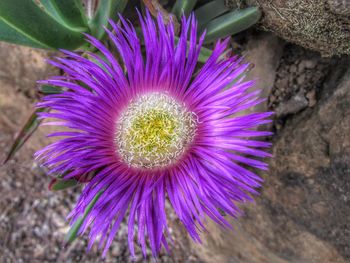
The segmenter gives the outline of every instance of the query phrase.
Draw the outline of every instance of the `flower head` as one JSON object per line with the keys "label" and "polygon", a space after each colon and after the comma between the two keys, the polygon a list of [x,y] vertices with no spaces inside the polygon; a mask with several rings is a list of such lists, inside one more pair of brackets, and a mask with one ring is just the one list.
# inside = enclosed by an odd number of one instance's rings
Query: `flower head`
{"label": "flower head", "polygon": [[46,95],[37,107],[47,107],[52,111],[40,113],[42,119],[57,119],[61,121],[49,121],[44,124],[65,126],[66,131],[56,132],[50,136],[59,136],[58,140],[37,153],[37,158],[42,160],[52,174],[63,174],[65,179],[74,178],[81,180],[89,179],[70,217],[72,224],[82,215],[96,195],[101,195],[86,218],[78,233],[82,234],[90,227],[90,247],[99,238],[100,246],[107,252],[122,220],[126,218],[128,225],[128,238],[130,250],[133,255],[135,240],[146,254],[146,241],[156,256],[164,245],[166,249],[169,238],[165,205],[167,199],[192,238],[196,241],[200,241],[199,233],[205,229],[204,222],[207,217],[225,227],[231,227],[219,210],[233,217],[237,217],[241,213],[236,204],[252,200],[251,196],[263,180],[247,168],[267,169],[267,165],[254,157],[265,157],[270,155],[259,148],[268,148],[270,144],[252,138],[271,134],[254,128],[268,122],[269,112],[246,114],[245,110],[261,102],[258,91],[250,92],[250,88],[254,86],[254,81],[244,81],[244,75],[249,65],[243,63],[240,58],[223,56],[229,40],[217,42],[212,54],[204,65],[197,69],[197,62],[204,35],[197,42],[196,31],[197,24],[193,16],[182,20],[182,29],[179,39],[175,41],[173,23],[165,25],[160,15],[155,23],[148,13],[145,19],[140,16],[145,54],[143,58],[141,40],[132,25],[121,17],[121,26],[111,23],[114,32],[107,30],[108,35],[118,52],[118,58],[98,40],[87,35],[87,40],[101,52],[101,56],[89,52],[87,56],[65,51],[66,57],[49,62],[64,71],[64,75],[40,82],[66,88],[61,94]]}

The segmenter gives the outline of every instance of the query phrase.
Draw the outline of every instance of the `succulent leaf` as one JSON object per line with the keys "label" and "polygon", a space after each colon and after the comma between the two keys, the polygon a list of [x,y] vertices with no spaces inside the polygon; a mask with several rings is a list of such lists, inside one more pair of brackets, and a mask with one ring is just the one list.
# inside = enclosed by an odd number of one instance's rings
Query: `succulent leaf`
{"label": "succulent leaf", "polygon": [[37,48],[49,48],[49,47],[42,43],[34,39],[29,35],[28,35],[23,32],[18,31],[5,22],[4,20],[0,19],[0,41],[3,41],[21,45],[29,46]]}
{"label": "succulent leaf", "polygon": [[182,15],[188,16],[194,8],[197,2],[197,0],[177,0],[174,5],[172,10],[172,14],[173,12],[180,21]]}
{"label": "succulent leaf", "polygon": [[[29,0],[25,1],[19,0],[0,0],[0,19],[14,30],[30,39],[35,43],[39,43],[39,45],[49,47],[55,49],[61,48],[68,49],[75,49],[85,44],[84,37],[80,32],[74,31],[56,21],[54,18],[45,12],[33,1]],[[29,40],[28,42],[22,41],[22,43],[31,46]],[[0,31],[0,40],[2,34]],[[33,46],[38,47],[38,44]],[[7,38],[8,41],[12,39]],[[19,43],[18,39],[16,43]]]}
{"label": "succulent leaf", "polygon": [[14,156],[15,154],[23,145],[30,137],[35,131],[38,127],[41,121],[41,120],[38,119],[38,117],[37,113],[47,111],[49,110],[46,108],[41,108],[36,110],[32,113],[27,121],[15,139],[7,156],[3,163],[4,164]]}
{"label": "succulent leaf", "polygon": [[59,22],[67,27],[73,30],[80,31],[87,31],[87,19],[84,13],[82,4],[80,0],[40,0],[40,4],[43,6],[45,11]]}
{"label": "succulent leaf", "polygon": [[92,200],[86,209],[83,216],[80,217],[71,227],[65,237],[65,242],[68,243],[69,243],[73,242],[76,238],[83,223],[87,216],[90,212],[100,197],[102,195],[103,191],[101,191],[96,194],[96,195]]}
{"label": "succulent leaf", "polygon": [[195,14],[197,21],[198,19],[198,24],[199,28],[201,28],[210,21],[215,18],[229,11],[229,8],[225,6],[225,1],[223,0],[214,0],[196,9]]}
{"label": "succulent leaf", "polygon": [[49,186],[49,189],[53,191],[57,191],[66,189],[72,187],[76,186],[78,183],[79,182],[75,179],[71,179],[65,180],[54,178],[51,182]]}
{"label": "succulent leaf", "polygon": [[212,50],[204,47],[202,47],[199,54],[198,61],[202,63],[205,63],[210,56],[211,56],[212,52]]}
{"label": "succulent leaf", "polygon": [[106,0],[102,1],[99,1],[99,4],[96,12],[92,20],[89,22],[91,30],[92,35],[99,39],[103,38],[104,34],[105,36],[104,26],[107,27],[108,25],[108,20],[111,19],[115,21],[117,17],[118,13],[122,13],[124,10],[128,2],[127,0]]}
{"label": "succulent leaf", "polygon": [[243,9],[236,10],[227,14],[225,14],[215,19],[208,23],[206,27],[207,31],[204,43],[210,43],[215,41],[220,38],[223,38],[227,36],[233,35],[247,29],[253,25],[258,22],[261,16],[261,11],[256,7],[251,7]]}
{"label": "succulent leaf", "polygon": [[53,86],[47,85],[43,85],[39,87],[39,92],[45,95],[52,94],[59,94],[63,92],[63,89],[60,87]]}

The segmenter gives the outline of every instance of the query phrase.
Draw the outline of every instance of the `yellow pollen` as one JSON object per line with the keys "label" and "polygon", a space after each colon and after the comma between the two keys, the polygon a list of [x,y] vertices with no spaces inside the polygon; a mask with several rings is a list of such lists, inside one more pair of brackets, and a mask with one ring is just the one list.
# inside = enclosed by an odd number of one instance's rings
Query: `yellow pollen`
{"label": "yellow pollen", "polygon": [[133,142],[134,146],[140,150],[140,154],[146,155],[152,152],[156,152],[159,154],[165,153],[171,144],[172,140],[176,135],[176,130],[179,126],[178,120],[177,120],[167,112],[155,109],[151,109],[142,116],[138,116],[133,122],[130,129],[127,132],[127,139]]}
{"label": "yellow pollen", "polygon": [[184,105],[181,105],[168,95],[160,93],[151,93],[139,97],[131,102],[121,116],[117,123],[116,142],[117,150],[123,160],[130,166],[142,168],[152,168],[166,166],[176,161],[184,152],[189,144],[193,139],[196,127],[196,119],[194,113],[187,111]]}

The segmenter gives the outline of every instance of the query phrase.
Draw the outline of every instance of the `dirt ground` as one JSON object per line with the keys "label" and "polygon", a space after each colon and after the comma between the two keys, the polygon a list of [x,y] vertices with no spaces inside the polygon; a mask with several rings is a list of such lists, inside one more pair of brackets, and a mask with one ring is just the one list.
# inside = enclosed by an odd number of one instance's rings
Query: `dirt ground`
{"label": "dirt ground", "polygon": [[[235,230],[231,232],[221,230],[212,223],[208,222],[209,233],[203,234],[203,245],[193,244],[169,208],[169,215],[174,242],[171,255],[161,254],[158,262],[241,262],[245,263],[276,262],[311,262],[350,262],[350,230],[348,222],[350,217],[350,140],[348,132],[350,127],[350,63],[348,58],[323,58],[318,54],[294,45],[285,43],[271,33],[249,32],[242,43],[233,43],[234,47],[239,45],[243,55],[256,65],[247,78],[259,78],[258,87],[268,99],[259,109],[270,109],[276,112],[274,123],[270,128],[275,131],[273,152],[274,157],[270,162],[270,171],[264,174],[265,183],[256,202],[245,207],[246,215],[233,223]],[[0,169],[0,262],[131,262],[127,246],[126,224],[122,224],[106,259],[102,260],[96,247],[86,253],[86,237],[77,240],[67,247],[62,246],[63,238],[69,227],[65,219],[77,198],[81,189],[77,188],[58,192],[50,192],[47,187],[49,179],[33,160],[33,153],[48,143],[44,135],[49,131],[41,128],[11,161]],[[42,51],[8,44],[0,43],[0,159],[5,157],[15,133],[30,113],[32,103],[36,100],[35,81],[53,74],[55,70],[47,66],[43,60],[49,55]],[[144,259],[139,251],[135,262],[152,262],[151,258]]]}

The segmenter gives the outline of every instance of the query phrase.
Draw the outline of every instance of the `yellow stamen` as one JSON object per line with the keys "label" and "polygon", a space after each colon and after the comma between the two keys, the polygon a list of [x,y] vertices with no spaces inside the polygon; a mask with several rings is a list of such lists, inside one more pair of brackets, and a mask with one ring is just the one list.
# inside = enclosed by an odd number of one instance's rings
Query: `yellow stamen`
{"label": "yellow stamen", "polygon": [[120,118],[117,124],[116,143],[117,149],[123,160],[131,166],[145,168],[150,168],[166,166],[177,160],[184,152],[189,143],[193,140],[197,123],[194,113],[187,111],[184,105],[181,105],[169,96],[161,93],[150,93],[142,96],[131,102]]}

